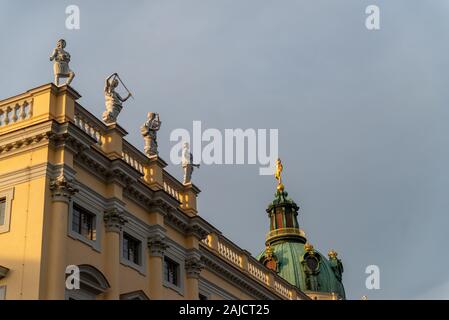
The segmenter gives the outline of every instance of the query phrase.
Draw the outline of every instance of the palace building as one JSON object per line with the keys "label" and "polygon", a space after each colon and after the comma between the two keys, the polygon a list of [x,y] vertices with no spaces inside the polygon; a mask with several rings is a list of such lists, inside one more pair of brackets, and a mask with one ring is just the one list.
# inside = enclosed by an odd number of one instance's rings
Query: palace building
{"label": "palace building", "polygon": [[[149,156],[132,145],[125,138],[128,132],[117,123],[104,123],[76,101],[81,97],[71,86],[46,84],[0,102],[0,299],[14,300],[29,299],[35,300],[84,299],[110,300],[129,299],[246,299],[251,300],[280,299],[298,300],[313,299],[345,299],[345,294],[342,282],[343,265],[334,251],[329,252],[329,258],[319,254],[307,240],[297,221],[299,209],[280,183],[273,201],[267,210],[270,228],[265,244],[265,250],[256,258],[227,238],[217,228],[206,221],[197,210],[197,200],[200,190],[190,182],[184,183],[174,178],[165,168],[167,164],[158,154]],[[66,284],[71,270],[79,270],[80,287],[74,289]]]}

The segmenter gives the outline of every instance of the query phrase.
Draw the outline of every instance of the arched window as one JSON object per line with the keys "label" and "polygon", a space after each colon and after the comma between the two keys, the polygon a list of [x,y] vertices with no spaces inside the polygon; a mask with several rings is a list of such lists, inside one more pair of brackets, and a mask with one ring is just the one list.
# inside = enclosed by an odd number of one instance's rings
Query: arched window
{"label": "arched window", "polygon": [[140,290],[138,291],[131,292],[129,293],[121,294],[120,296],[120,300],[150,300],[146,294],[142,291]]}
{"label": "arched window", "polygon": [[107,280],[103,274],[99,270],[92,266],[88,265],[79,265],[80,275],[80,289],[70,290],[66,290],[66,300],[96,300],[97,296],[105,292],[110,286]]}

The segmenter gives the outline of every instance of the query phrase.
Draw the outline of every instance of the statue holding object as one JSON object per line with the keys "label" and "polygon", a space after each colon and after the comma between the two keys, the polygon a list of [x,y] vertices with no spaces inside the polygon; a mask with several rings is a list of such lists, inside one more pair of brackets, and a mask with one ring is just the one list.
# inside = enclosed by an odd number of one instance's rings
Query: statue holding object
{"label": "statue holding object", "polygon": [[50,57],[50,61],[54,61],[54,82],[56,86],[59,86],[59,78],[69,78],[65,84],[70,85],[72,81],[76,74],[69,68],[69,64],[71,57],[69,53],[66,50],[65,52],[66,42],[63,38],[57,41],[57,45]]}
{"label": "statue holding object", "polygon": [[[105,96],[105,100],[106,110],[103,114],[103,121],[108,124],[112,124],[117,122],[118,115],[119,115],[123,107],[123,102],[127,101],[132,95],[130,91],[126,87],[121,79],[117,73],[114,73],[106,79],[104,91]],[[122,83],[123,87],[127,90],[128,94],[126,98],[121,97],[119,93],[116,90],[119,84],[119,82]]]}
{"label": "statue holding object", "polygon": [[145,144],[144,150],[146,155],[149,157],[153,156],[158,155],[157,132],[160,130],[162,122],[160,121],[160,117],[158,113],[149,112],[147,116],[147,120],[141,128],[141,133],[144,138]]}

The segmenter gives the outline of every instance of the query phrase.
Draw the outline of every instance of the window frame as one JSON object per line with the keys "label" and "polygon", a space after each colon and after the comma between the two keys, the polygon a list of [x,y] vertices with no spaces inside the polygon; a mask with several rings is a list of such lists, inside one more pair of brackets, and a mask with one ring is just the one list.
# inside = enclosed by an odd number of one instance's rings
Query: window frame
{"label": "window frame", "polygon": [[[146,275],[146,266],[147,258],[146,254],[145,236],[138,233],[132,229],[126,224],[123,229],[120,233],[120,263],[137,271],[143,275]],[[124,257],[124,236],[125,234],[134,239],[140,242],[139,254],[140,258],[139,260],[139,264],[134,263],[134,261],[131,261]]]}
{"label": "window frame", "polygon": [[[163,281],[163,285],[168,288],[172,289],[178,293],[183,296],[184,294],[184,264],[182,260],[170,254],[165,254],[162,260],[162,267],[163,275],[162,273]],[[178,265],[178,284],[176,285],[166,280],[165,275],[165,259],[166,259],[170,260]]]}
{"label": "window frame", "polygon": [[14,188],[9,188],[11,189],[5,189],[0,191],[0,199],[5,199],[5,211],[4,220],[3,224],[0,225],[0,234],[6,233],[10,231],[11,227],[12,206],[12,202],[14,199]]}
{"label": "window frame", "polygon": [[2,300],[6,300],[6,289],[7,289],[6,285],[2,285],[4,286],[0,286],[0,301]]}
{"label": "window frame", "polygon": [[[78,198],[70,200],[68,226],[68,235],[75,240],[77,240],[89,246],[93,249],[99,252],[101,251],[100,243],[101,235],[101,223],[102,215],[99,210],[94,208]],[[73,230],[72,225],[73,227],[74,210],[75,206],[80,208],[88,213],[92,215],[95,222],[95,230],[96,236],[94,241]]]}
{"label": "window frame", "polygon": [[[96,232],[97,231],[96,216],[95,214],[87,210],[81,206],[75,203],[73,206],[73,211],[72,222],[71,227],[73,232],[77,232],[76,233],[90,241],[96,241],[97,237]],[[90,222],[89,220],[89,225],[87,231],[88,231],[87,236],[83,233],[84,228],[83,221],[83,217],[87,217],[92,220]],[[73,230],[75,220],[74,219],[75,215],[75,211],[76,211],[80,214],[79,219],[78,230]],[[95,239],[93,239],[94,231],[95,233]]]}

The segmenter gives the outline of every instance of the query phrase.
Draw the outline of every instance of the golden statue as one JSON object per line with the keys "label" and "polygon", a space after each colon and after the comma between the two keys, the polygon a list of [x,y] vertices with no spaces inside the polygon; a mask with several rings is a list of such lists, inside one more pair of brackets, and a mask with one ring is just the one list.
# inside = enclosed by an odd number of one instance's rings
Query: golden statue
{"label": "golden statue", "polygon": [[277,190],[279,191],[283,191],[284,190],[284,186],[282,183],[282,178],[281,173],[282,175],[283,167],[282,162],[280,158],[278,158],[276,162],[276,166],[275,177],[278,182]]}

